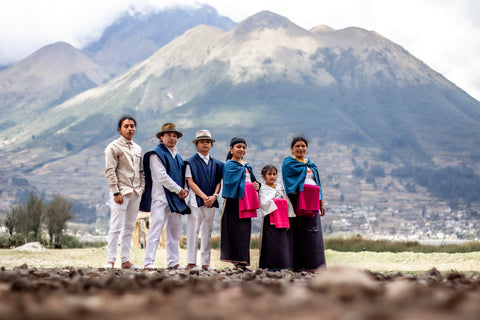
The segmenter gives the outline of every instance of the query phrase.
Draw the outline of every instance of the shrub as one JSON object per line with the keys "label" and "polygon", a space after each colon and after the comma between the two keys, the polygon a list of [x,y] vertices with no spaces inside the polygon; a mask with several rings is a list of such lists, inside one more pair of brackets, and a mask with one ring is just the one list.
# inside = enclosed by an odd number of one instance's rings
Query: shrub
{"label": "shrub", "polygon": [[84,247],[82,243],[82,242],[79,241],[79,239],[73,236],[69,235],[63,235],[65,234],[61,235],[61,241],[60,241],[62,248],[68,249],[77,248],[82,248]]}
{"label": "shrub", "polygon": [[25,244],[25,240],[22,234],[14,234],[10,236],[6,235],[0,236],[0,248],[6,248],[17,247],[22,245]]}
{"label": "shrub", "polygon": [[364,169],[360,167],[356,167],[352,172],[353,175],[358,178],[362,178],[364,175]]}
{"label": "shrub", "polygon": [[221,239],[221,237],[219,236],[214,236],[216,237],[211,237],[211,245],[212,249],[220,249]]}
{"label": "shrub", "polygon": [[376,182],[375,179],[375,177],[371,175],[368,175],[365,180],[366,183],[373,184]]}
{"label": "shrub", "polygon": [[9,236],[5,235],[0,235],[0,248],[9,248]]}
{"label": "shrub", "polygon": [[385,177],[385,171],[383,167],[379,165],[372,165],[371,169],[370,170],[370,174],[374,176],[375,177]]}
{"label": "shrub", "polygon": [[83,248],[100,248],[105,247],[108,243],[104,241],[95,241],[93,242],[82,242]]}
{"label": "shrub", "polygon": [[186,249],[187,247],[187,238],[186,236],[182,236],[180,239],[179,247],[182,249]]}
{"label": "shrub", "polygon": [[405,189],[409,192],[413,193],[416,192],[416,186],[415,184],[411,182],[407,182],[405,185]]}
{"label": "shrub", "polygon": [[258,237],[252,237],[250,241],[250,249],[259,249],[261,244],[260,243],[260,238]]}
{"label": "shrub", "polygon": [[371,240],[362,238],[359,234],[357,236],[345,239],[343,238],[329,238],[325,239],[325,248],[336,251],[347,252],[372,251],[373,252],[392,252],[396,253],[401,252],[408,252],[431,253],[435,252],[456,253],[460,253],[480,251],[480,243],[476,242],[472,242],[461,244],[446,244],[437,246],[435,245],[423,245],[416,241],[401,241],[379,240]]}

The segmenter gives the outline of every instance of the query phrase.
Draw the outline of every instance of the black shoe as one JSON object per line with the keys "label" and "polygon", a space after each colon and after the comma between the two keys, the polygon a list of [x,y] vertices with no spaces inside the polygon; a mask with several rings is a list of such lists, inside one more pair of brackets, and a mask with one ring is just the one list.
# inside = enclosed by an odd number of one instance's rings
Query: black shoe
{"label": "black shoe", "polygon": [[253,270],[248,269],[246,265],[242,264],[237,264],[236,266],[235,264],[235,269],[240,270],[238,271],[249,272]]}

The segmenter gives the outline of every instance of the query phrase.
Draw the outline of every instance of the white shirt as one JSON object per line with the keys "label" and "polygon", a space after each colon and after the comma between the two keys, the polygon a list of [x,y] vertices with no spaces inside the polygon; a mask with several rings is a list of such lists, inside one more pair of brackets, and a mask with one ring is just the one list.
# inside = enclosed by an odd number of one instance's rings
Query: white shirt
{"label": "white shirt", "polygon": [[251,177],[250,171],[246,168],[245,167],[246,174],[246,178],[245,180],[247,180],[244,182],[248,183],[252,182]]}
{"label": "white shirt", "polygon": [[[183,189],[169,176],[165,168],[160,159],[155,153],[150,156],[150,165],[152,180],[152,190],[151,192],[152,202],[156,200],[165,202],[166,204],[167,201],[164,189],[164,187],[168,190],[177,194]],[[177,154],[176,147],[173,151],[169,150],[171,154],[174,159]]]}
{"label": "white shirt", "polygon": [[281,184],[276,184],[276,188],[273,188],[265,184],[260,188],[259,192],[260,210],[264,216],[269,214],[278,209],[277,207],[273,200],[273,199],[278,198],[283,198],[287,200],[288,209],[288,213],[289,217],[294,217],[296,216],[294,212],[293,207]]}
{"label": "white shirt", "polygon": [[307,172],[306,177],[304,183],[305,184],[313,185],[317,185],[316,180],[315,182],[315,177],[312,170],[311,169],[307,167]]}

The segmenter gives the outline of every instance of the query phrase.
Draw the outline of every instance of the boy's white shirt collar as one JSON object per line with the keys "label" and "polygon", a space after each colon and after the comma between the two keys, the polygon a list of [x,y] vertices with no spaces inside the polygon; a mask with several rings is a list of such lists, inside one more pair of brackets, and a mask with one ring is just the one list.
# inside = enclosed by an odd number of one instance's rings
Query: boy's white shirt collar
{"label": "boy's white shirt collar", "polygon": [[197,153],[202,160],[208,165],[208,164],[210,157],[208,153],[206,156],[205,156],[199,152],[197,152]]}

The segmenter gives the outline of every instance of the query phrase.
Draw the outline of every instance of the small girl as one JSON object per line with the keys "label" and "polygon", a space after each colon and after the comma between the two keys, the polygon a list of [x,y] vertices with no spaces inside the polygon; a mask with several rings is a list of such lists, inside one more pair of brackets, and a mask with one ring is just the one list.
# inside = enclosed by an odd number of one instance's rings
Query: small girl
{"label": "small girl", "polygon": [[273,271],[277,271],[283,269],[292,269],[293,265],[291,234],[288,221],[290,217],[296,217],[293,208],[282,186],[276,183],[277,179],[277,170],[275,166],[271,165],[266,165],[261,172],[265,185],[260,189],[259,193],[260,209],[264,216],[262,224],[261,243],[259,268],[268,269]]}

